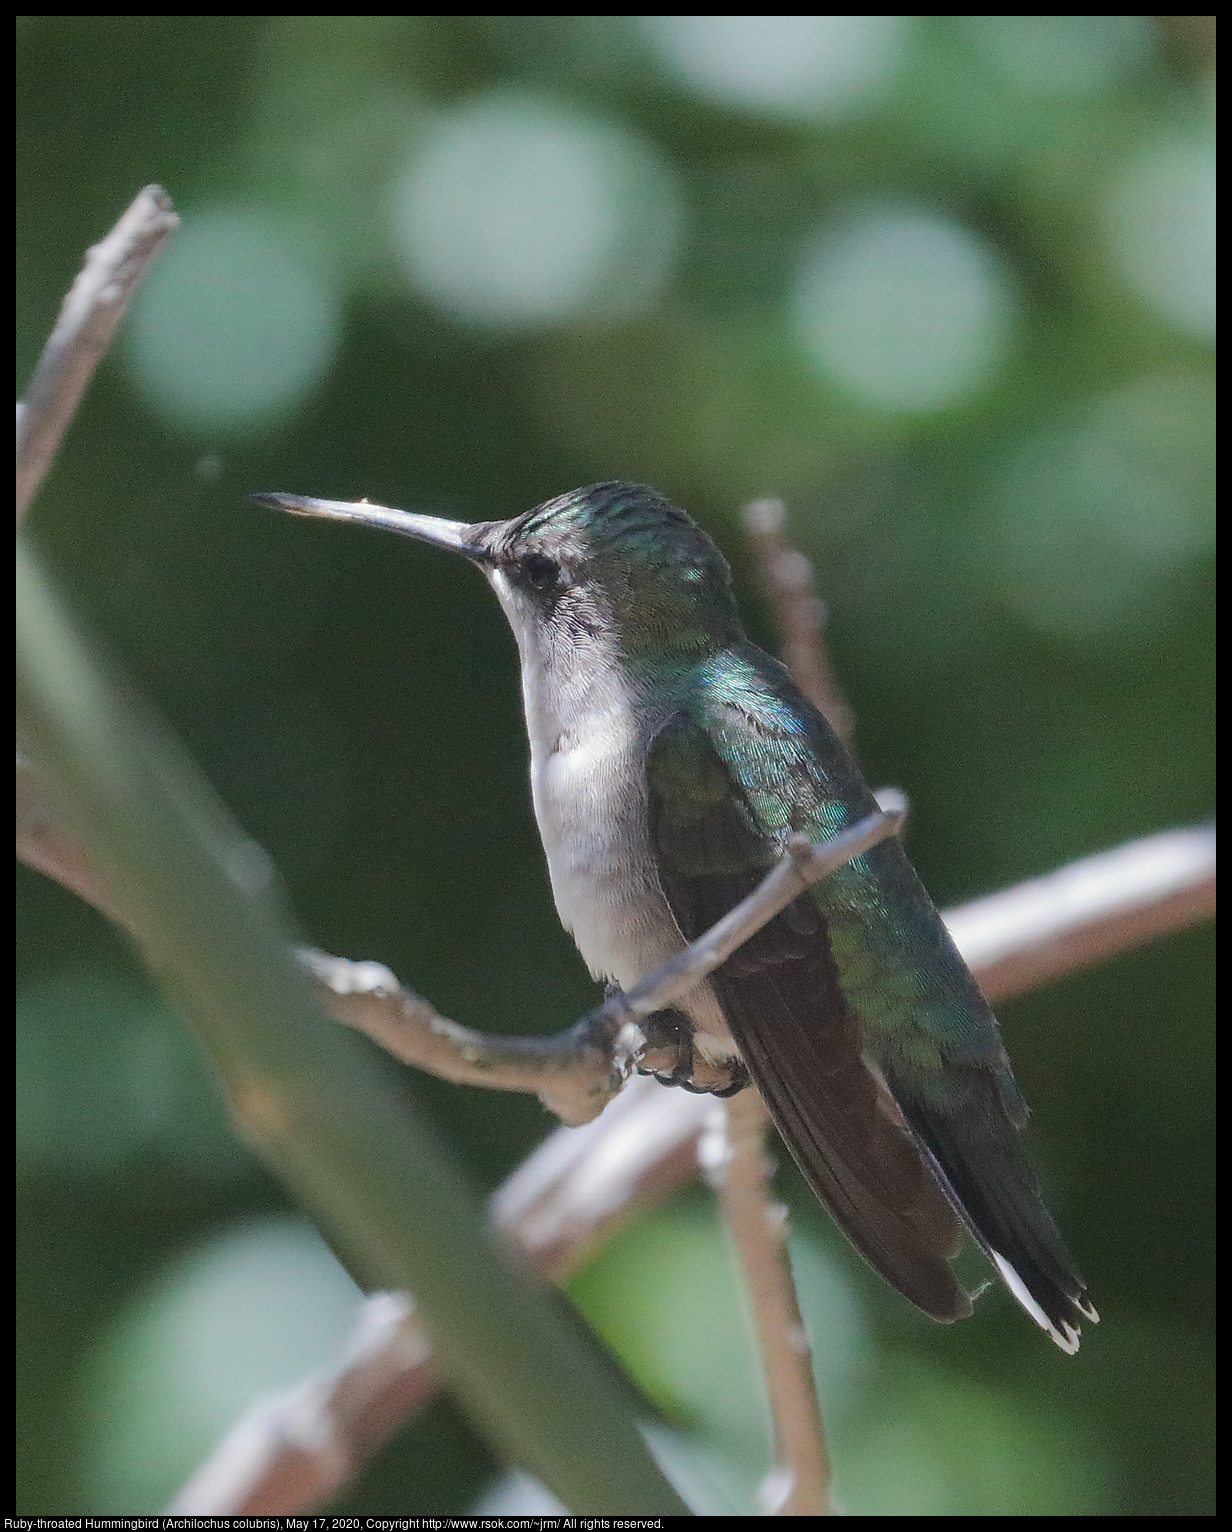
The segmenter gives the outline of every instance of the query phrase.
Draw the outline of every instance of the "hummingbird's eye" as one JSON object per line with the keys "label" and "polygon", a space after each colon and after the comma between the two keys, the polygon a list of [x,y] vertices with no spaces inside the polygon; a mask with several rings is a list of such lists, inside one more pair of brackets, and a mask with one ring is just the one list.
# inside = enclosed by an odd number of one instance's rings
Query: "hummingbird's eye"
{"label": "hummingbird's eye", "polygon": [[552,589],[558,584],[560,577],[560,566],[557,561],[541,553],[531,552],[524,555],[520,561],[520,569],[525,583],[533,589],[544,592]]}

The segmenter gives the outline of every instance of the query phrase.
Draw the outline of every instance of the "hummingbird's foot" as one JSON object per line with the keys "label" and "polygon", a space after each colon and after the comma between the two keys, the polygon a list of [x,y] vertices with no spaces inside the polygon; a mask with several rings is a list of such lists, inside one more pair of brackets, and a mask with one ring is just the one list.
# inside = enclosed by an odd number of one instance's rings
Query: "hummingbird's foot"
{"label": "hummingbird's foot", "polygon": [[750,1076],[742,1061],[734,1059],[720,1064],[702,1060],[700,1070],[694,1065],[695,1073],[689,1078],[655,1076],[664,1084],[678,1086],[691,1094],[706,1094],[721,1099],[732,1097],[746,1088],[750,1083]]}
{"label": "hummingbird's foot", "polygon": [[[641,1026],[646,1042],[644,1065],[639,1072],[651,1074],[664,1085],[687,1087],[693,1075],[694,1051],[692,1039],[692,1028],[686,1017],[678,1011],[668,1008],[651,1013],[642,1019]],[[671,1068],[662,1067],[670,1061]]]}
{"label": "hummingbird's foot", "polygon": [[729,1077],[729,1083],[723,1088],[709,1087],[709,1093],[718,1098],[725,1099],[734,1096],[749,1086],[751,1082],[748,1071],[742,1060],[733,1058],[724,1065]]}
{"label": "hummingbird's foot", "polygon": [[[736,1094],[749,1084],[749,1075],[743,1063],[738,1057],[712,1062],[694,1048],[692,1024],[681,1013],[672,1009],[664,1009],[647,1016],[641,1023],[646,1040],[646,1064],[638,1072],[653,1075],[661,1084],[682,1089],[692,1094],[708,1094],[723,1098]],[[665,1054],[674,1060],[670,1069],[659,1068],[651,1061],[653,1054]]]}

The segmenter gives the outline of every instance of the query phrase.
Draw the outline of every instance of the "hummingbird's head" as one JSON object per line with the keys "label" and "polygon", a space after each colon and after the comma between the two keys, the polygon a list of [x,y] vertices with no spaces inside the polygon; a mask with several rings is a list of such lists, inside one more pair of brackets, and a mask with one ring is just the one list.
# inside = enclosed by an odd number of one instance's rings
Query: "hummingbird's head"
{"label": "hummingbird's head", "polygon": [[518,637],[558,645],[608,639],[627,660],[696,660],[743,636],[730,587],[730,568],[714,542],[688,515],[645,486],[613,481],[567,492],[510,521],[476,526],[483,552],[475,557],[487,573]]}
{"label": "hummingbird's head", "polygon": [[261,495],[253,498],[293,512],[380,526],[461,554],[481,568],[496,591],[524,655],[535,654],[547,664],[578,665],[590,654],[618,655],[632,664],[693,663],[743,637],[730,586],[730,569],[712,539],[686,514],[646,486],[611,481],[568,492],[508,521],[466,524],[367,504],[327,501],[284,495]]}

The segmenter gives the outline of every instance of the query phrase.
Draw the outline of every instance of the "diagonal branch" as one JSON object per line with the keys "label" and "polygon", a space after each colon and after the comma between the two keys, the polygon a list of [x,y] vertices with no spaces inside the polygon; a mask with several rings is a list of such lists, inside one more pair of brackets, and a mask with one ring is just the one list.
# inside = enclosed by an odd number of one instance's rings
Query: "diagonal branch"
{"label": "diagonal branch", "polygon": [[105,877],[97,871],[77,837],[64,826],[55,810],[48,804],[39,772],[18,750],[16,764],[16,857],[60,884],[97,909],[122,928],[127,929],[122,912]]}
{"label": "diagonal branch", "polygon": [[1084,858],[1048,874],[946,912],[947,926],[990,1002],[1006,1000],[1074,972],[1094,967],[1116,955],[1214,918],[1216,899],[1216,829],[1213,823],[1163,832]]}
{"label": "diagonal branch", "polygon": [[46,473],[97,366],[108,349],[131,296],[179,220],[166,193],[154,184],[143,189],[106,237],[88,251],[84,265],[64,301],[58,320],[43,350],[17,413],[16,515],[19,524]]}

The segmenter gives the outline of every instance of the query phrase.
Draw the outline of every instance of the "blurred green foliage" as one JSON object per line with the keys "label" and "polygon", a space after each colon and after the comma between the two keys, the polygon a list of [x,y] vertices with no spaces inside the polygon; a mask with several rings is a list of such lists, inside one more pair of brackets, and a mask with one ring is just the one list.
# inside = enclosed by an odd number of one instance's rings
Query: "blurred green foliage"
{"label": "blurred green foliage", "polygon": [[[148,180],[165,183],[185,220],[103,367],[31,516],[31,532],[82,614],[166,713],[241,820],[278,860],[307,935],[325,949],[384,960],[449,1013],[492,1030],[546,1031],[582,1012],[594,992],[553,911],[529,806],[514,650],[495,603],[469,570],[381,536],[279,519],[244,502],[253,489],[370,499],[467,520],[508,516],[578,483],[645,478],[697,514],[731,555],[752,632],[771,641],[735,513],[749,494],[786,495],[796,538],[815,561],[869,776],[909,790],[913,856],[939,902],[955,902],[1120,840],[1210,813],[1213,489],[1212,72],[1205,32],[1139,18],[688,18],[538,17],[42,17],[19,23],[18,388],[24,383],[82,253]],[[1070,1363],[992,1292],[963,1327],[934,1328],[877,1285],[785,1172],[845,1507],[864,1514],[1207,1514],[1211,1506],[1211,935],[1180,936],[1004,1008],[1005,1033],[1035,1112],[1035,1144],[1104,1321]],[[245,1401],[324,1362],[335,1343],[347,1282],[223,1123],[215,1091],[176,1021],[102,918],[19,869],[20,1493],[22,1513],[156,1510]],[[741,1505],[763,1467],[764,1415],[720,1236],[699,1193],[631,1228],[574,1283],[583,1310]],[[445,1402],[400,1435],[346,1502],[353,1511],[463,1510],[500,1470]],[[479,1180],[493,1185],[550,1125],[535,1104],[407,1077]]]}

